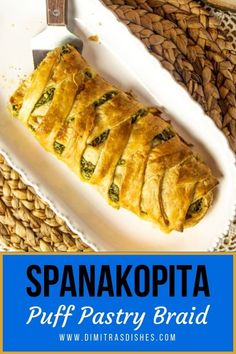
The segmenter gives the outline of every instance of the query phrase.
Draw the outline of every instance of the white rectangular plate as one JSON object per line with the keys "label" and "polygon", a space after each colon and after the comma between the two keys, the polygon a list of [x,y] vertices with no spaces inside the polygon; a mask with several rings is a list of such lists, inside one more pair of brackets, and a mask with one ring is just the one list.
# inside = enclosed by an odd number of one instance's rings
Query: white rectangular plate
{"label": "white rectangular plate", "polygon": [[[65,165],[43,150],[32,135],[20,123],[9,116],[6,107],[9,96],[19,84],[19,79],[33,70],[30,42],[31,38],[45,26],[45,5],[43,0],[9,0],[1,3],[0,40],[1,51],[0,72],[0,149],[8,159],[37,191],[69,224],[79,235],[83,235],[84,240],[98,250],[113,251],[206,251],[213,248],[220,237],[226,233],[235,211],[236,191],[236,181],[235,158],[228,146],[226,139],[209,118],[205,116],[200,106],[193,101],[185,90],[174,81],[167,71],[163,69],[157,60],[149,54],[141,43],[131,35],[126,27],[116,20],[115,16],[97,0],[79,0],[68,2],[74,7],[68,10],[74,15],[70,20],[70,28],[83,39],[84,45],[83,55],[103,76],[125,90],[132,90],[140,100],[152,105],[159,105],[165,107],[173,117],[172,122],[184,139],[192,143],[220,180],[213,205],[205,218],[196,226],[181,233],[174,232],[169,235],[164,234],[154,226],[123,209],[117,211],[108,205],[95,189],[81,182]],[[91,35],[98,35],[100,43],[92,42],[87,39]]]}

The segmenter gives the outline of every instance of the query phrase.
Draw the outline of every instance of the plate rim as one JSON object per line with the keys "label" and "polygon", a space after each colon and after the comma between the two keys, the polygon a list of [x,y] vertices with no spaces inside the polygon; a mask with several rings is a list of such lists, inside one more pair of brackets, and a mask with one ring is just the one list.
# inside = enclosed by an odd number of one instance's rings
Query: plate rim
{"label": "plate rim", "polygon": [[[89,240],[90,236],[74,225],[73,221],[69,216],[65,216],[58,208],[53,202],[46,194],[44,190],[43,192],[38,185],[29,177],[25,170],[20,167],[21,161],[16,158],[14,162],[10,156],[11,154],[4,149],[0,147],[0,152],[5,158],[7,162],[12,168],[16,170],[26,183],[33,188],[38,196],[49,205],[52,210],[66,223],[71,230],[73,232],[79,236],[83,242],[96,251],[101,251],[100,247],[97,244],[97,242],[92,242],[92,240]],[[234,167],[236,176],[236,157],[231,149],[227,140],[222,131],[218,128],[210,117],[204,113],[202,107],[195,101],[193,99],[185,89],[179,85],[179,88],[183,90],[189,97],[195,105],[201,111],[202,119],[204,115],[204,122],[206,125],[206,127],[212,128],[215,133],[217,133],[217,136],[221,141],[222,146],[226,149],[228,154],[227,156],[232,164],[230,168]],[[229,211],[230,216],[228,220],[222,227],[222,231],[220,232],[218,238],[216,234],[214,242],[210,248],[206,251],[213,252],[220,240],[224,238],[227,234],[230,228],[230,224],[234,219],[236,215],[236,193],[234,193],[234,202],[232,204],[232,209],[229,205],[230,213]],[[106,8],[104,4],[102,4],[100,0],[96,0],[109,12],[110,20],[112,16],[112,19],[126,30],[128,36],[131,34],[130,30],[122,23],[118,20],[117,16]],[[145,51],[152,61],[157,61],[145,48],[142,42],[132,35],[133,39],[139,46],[139,48],[145,49]],[[162,70],[164,70],[166,75],[169,75],[173,81],[174,81],[169,72],[162,67]]]}

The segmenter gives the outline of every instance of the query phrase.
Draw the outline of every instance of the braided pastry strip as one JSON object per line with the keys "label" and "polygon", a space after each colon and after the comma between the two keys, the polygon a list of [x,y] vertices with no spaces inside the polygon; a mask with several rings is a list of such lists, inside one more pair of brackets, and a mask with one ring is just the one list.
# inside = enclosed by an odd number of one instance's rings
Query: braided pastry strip
{"label": "braided pastry strip", "polygon": [[32,132],[45,149],[51,152],[64,162],[85,181],[96,186],[109,203],[116,208],[123,207],[156,224],[166,233],[173,230],[182,231],[186,227],[195,225],[205,214],[211,205],[213,197],[213,190],[218,182],[206,165],[176,133],[170,123],[161,118],[161,111],[157,108],[146,107],[131,95],[122,91],[104,80],[88,65],[75,48],[68,45],[50,52],[46,58],[27,80],[20,86],[10,100],[10,107],[12,114],[25,124]]}

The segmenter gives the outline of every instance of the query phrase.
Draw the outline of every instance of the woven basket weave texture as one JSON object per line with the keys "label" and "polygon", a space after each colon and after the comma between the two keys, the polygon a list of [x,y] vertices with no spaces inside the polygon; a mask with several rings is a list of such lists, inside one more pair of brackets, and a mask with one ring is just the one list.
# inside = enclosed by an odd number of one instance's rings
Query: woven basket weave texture
{"label": "woven basket weave texture", "polygon": [[[129,28],[129,30],[145,44],[150,53],[152,53],[173,76],[177,81],[187,89],[194,99],[200,103],[205,111],[225,134],[232,148],[236,153],[236,14],[213,9],[199,1],[183,0],[102,0]],[[70,231],[63,221],[50,209],[6,162],[3,157],[0,157],[0,240],[5,247],[20,251],[53,252],[91,252],[90,248],[83,244],[79,237]],[[221,251],[236,251],[236,226],[232,224],[228,236],[221,241],[216,250]]]}

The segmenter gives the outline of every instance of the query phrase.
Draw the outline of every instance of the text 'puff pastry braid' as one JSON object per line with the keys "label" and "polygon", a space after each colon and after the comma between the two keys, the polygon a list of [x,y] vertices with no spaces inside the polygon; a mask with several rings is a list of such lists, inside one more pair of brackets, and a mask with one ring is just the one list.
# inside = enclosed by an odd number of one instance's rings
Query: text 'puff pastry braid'
{"label": "text 'puff pastry braid'", "polygon": [[186,227],[195,225],[205,215],[213,200],[213,190],[218,182],[206,165],[177,134],[170,123],[161,118],[161,111],[157,108],[149,108],[139,102],[130,94],[122,91],[99,76],[86,62],[74,47],[66,45],[49,53],[29,78],[25,80],[10,99],[10,107],[12,114],[25,124],[32,132],[44,148],[51,152],[67,164],[83,180],[96,186],[111,205],[118,208],[123,207],[156,224],[166,233],[173,230],[182,231]]}

